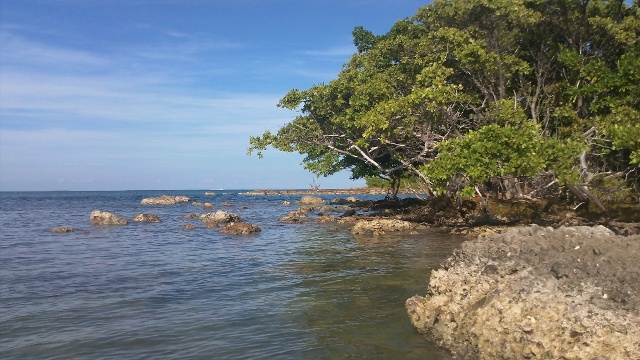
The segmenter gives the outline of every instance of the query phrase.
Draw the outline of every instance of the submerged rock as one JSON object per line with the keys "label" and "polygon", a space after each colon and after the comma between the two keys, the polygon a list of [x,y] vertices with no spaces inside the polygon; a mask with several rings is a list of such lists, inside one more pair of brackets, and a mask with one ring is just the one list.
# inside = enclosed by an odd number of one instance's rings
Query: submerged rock
{"label": "submerged rock", "polygon": [[71,227],[60,226],[62,227],[56,227],[51,229],[51,232],[56,233],[64,233],[73,232],[77,231],[73,228]]}
{"label": "submerged rock", "polygon": [[427,295],[410,297],[405,304],[412,323],[417,329],[448,350],[457,358],[492,359],[540,358],[548,359],[592,359],[601,357],[609,359],[640,359],[640,270],[637,265],[640,254],[640,236],[626,237],[618,236],[602,226],[590,227],[563,227],[556,229],[532,226],[509,229],[506,233],[480,237],[476,240],[468,241],[444,263],[441,269],[432,271]]}
{"label": "submerged rock", "polygon": [[249,223],[239,222],[233,222],[228,225],[219,231],[222,233],[234,235],[246,235],[259,232],[262,230],[257,226]]}
{"label": "submerged rock", "polygon": [[175,196],[164,195],[157,197],[145,198],[141,200],[141,205],[170,205],[180,203],[190,202],[192,200],[188,197],[184,196]]}
{"label": "submerged rock", "polygon": [[108,212],[104,212],[99,210],[94,210],[90,215],[90,225],[125,225],[129,222],[124,218],[114,214]]}
{"label": "submerged rock", "polygon": [[160,220],[158,216],[154,214],[146,213],[142,213],[137,215],[132,219],[132,221],[137,222],[145,222],[156,223],[160,222]]}

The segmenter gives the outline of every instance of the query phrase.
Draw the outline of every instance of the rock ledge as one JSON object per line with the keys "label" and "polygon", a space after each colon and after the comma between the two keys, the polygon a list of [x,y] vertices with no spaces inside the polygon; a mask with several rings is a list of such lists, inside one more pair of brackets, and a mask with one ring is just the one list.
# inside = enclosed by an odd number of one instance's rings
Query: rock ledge
{"label": "rock ledge", "polygon": [[563,227],[556,229],[532,226],[513,228],[502,234],[483,237],[467,242],[444,263],[442,268],[432,272],[427,296],[413,296],[405,302],[413,325],[458,358],[496,359],[533,358],[592,359],[596,358],[617,359],[640,359],[640,270],[637,265],[640,255],[640,236],[620,237],[602,226],[590,227]]}

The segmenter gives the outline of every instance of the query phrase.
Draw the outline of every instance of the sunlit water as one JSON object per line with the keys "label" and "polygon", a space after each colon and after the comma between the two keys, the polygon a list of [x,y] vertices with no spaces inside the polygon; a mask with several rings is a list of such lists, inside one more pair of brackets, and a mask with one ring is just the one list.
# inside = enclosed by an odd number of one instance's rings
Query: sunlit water
{"label": "sunlit water", "polygon": [[[233,192],[206,197],[203,191],[132,191],[124,192],[64,192],[0,193],[0,358],[61,359],[174,359],[197,358],[253,359],[332,359],[336,358],[445,359],[449,357],[430,344],[410,325],[403,303],[409,296],[426,293],[429,273],[460,244],[460,239],[433,231],[417,235],[370,238],[354,238],[347,229],[331,224],[282,224],[276,219],[297,208],[295,202],[300,196],[246,196]],[[192,205],[140,206],[140,199],[164,194],[186,195],[195,200],[212,202],[215,210],[223,208],[262,228],[261,234],[247,236],[229,236],[201,226],[198,221],[181,219],[184,214],[207,212]],[[131,220],[137,213],[156,213],[162,223],[131,223],[125,226],[100,227],[87,224],[91,210],[110,211]],[[55,235],[49,229],[58,226],[71,226],[79,231]],[[180,229],[188,222],[200,226],[192,231]],[[233,203],[234,207],[222,208],[222,201]],[[290,207],[281,204],[286,200],[294,202]]]}

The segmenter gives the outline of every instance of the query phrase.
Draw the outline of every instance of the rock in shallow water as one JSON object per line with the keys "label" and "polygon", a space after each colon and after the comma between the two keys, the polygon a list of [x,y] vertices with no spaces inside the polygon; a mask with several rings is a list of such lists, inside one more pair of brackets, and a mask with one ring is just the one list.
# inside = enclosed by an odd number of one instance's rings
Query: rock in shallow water
{"label": "rock in shallow water", "polygon": [[353,227],[351,231],[354,234],[371,234],[375,236],[379,235],[383,235],[389,232],[408,231],[414,229],[415,225],[406,221],[394,219],[375,219],[371,220],[362,220],[357,222]]}
{"label": "rock in shallow water", "polygon": [[236,223],[231,223],[219,231],[222,233],[234,235],[246,235],[259,232],[262,230],[257,226],[252,224],[240,222],[234,222]]}
{"label": "rock in shallow water", "polygon": [[71,227],[66,227],[62,226],[60,227],[56,227],[51,229],[51,232],[56,233],[64,233],[73,232],[77,231],[75,229]]}
{"label": "rock in shallow water", "polygon": [[141,200],[141,205],[170,205],[180,203],[190,202],[192,200],[188,197],[184,196],[175,196],[164,195],[157,197],[145,198]]}
{"label": "rock in shallow water", "polygon": [[132,220],[135,222],[145,222],[156,223],[160,222],[160,220],[158,216],[154,214],[152,214],[143,213],[135,216]]}
{"label": "rock in shallow water", "polygon": [[[532,226],[512,229],[502,234],[483,237],[464,243],[462,248],[446,261],[443,268],[432,272],[427,296],[412,296],[405,304],[412,322],[420,332],[425,333],[439,345],[449,350],[458,358],[497,359],[536,358],[590,359],[602,356],[612,359],[640,359],[640,293],[640,271],[636,265],[640,255],[640,237],[621,237],[602,227],[571,227],[555,229]],[[607,257],[593,253],[594,247]]]}
{"label": "rock in shallow water", "polygon": [[90,225],[124,225],[128,224],[128,221],[122,217],[116,215],[109,212],[105,212],[98,210],[93,210],[90,216]]}
{"label": "rock in shallow water", "polygon": [[219,210],[214,213],[210,213],[199,215],[200,220],[205,224],[210,223],[221,223],[242,222],[241,217],[237,214],[228,212],[221,210]]}

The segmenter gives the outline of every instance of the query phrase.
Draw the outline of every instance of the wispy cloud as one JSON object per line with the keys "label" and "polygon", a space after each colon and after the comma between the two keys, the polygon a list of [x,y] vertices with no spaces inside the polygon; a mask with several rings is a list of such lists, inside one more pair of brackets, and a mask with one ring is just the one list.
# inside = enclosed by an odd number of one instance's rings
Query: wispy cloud
{"label": "wispy cloud", "polygon": [[[231,41],[204,39],[201,35],[159,28],[149,29],[162,35],[140,45],[129,43],[90,49],[47,42],[32,29],[2,26],[0,33],[0,190],[17,188],[46,189],[68,186],[72,188],[109,188],[110,183],[126,184],[122,178],[135,177],[138,182],[120,186],[146,188],[145,181],[164,178],[168,167],[175,173],[205,174],[213,169],[235,168],[235,177],[255,178],[255,171],[264,171],[259,180],[280,183],[283,171],[294,171],[302,177],[311,177],[302,168],[290,169],[299,163],[301,157],[273,152],[265,161],[246,157],[249,136],[276,129],[295,115],[275,106],[290,85],[289,79],[321,80],[333,77],[335,73],[309,70],[308,59],[337,57],[348,50],[339,48],[307,52],[299,60],[284,54],[266,54],[253,52],[250,57],[242,56],[248,45]],[[279,82],[287,83],[284,88],[273,86]],[[21,185],[29,180],[32,185]]]}
{"label": "wispy cloud", "polygon": [[9,32],[4,29],[0,30],[0,42],[2,45],[2,62],[4,66],[11,64],[18,64],[23,67],[32,66],[45,66],[47,67],[60,66],[79,66],[103,67],[109,63],[107,59],[88,52],[72,49],[57,47],[29,40],[21,36]]}

